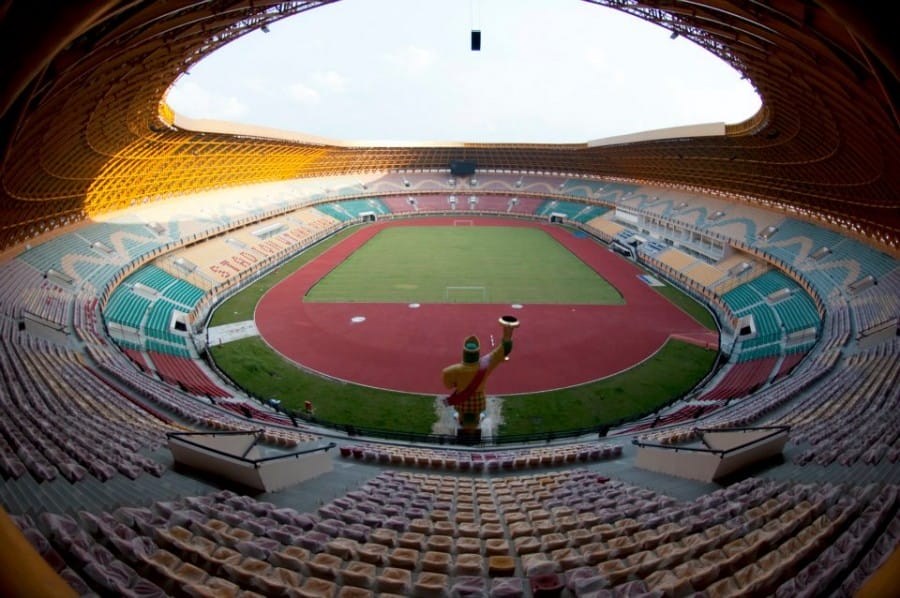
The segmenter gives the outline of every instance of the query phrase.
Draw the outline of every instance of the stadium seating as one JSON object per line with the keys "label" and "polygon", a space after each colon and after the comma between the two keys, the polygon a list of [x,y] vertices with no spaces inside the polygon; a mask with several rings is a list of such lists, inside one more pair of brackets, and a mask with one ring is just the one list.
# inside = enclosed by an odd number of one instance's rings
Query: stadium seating
{"label": "stadium seating", "polygon": [[361,218],[363,214],[370,214],[380,215],[388,213],[387,207],[377,198],[367,199],[336,201],[318,205],[317,209],[343,222]]}
{"label": "stadium seating", "polygon": [[[181,587],[242,593],[305,589],[354,595],[363,590],[430,596],[490,588],[497,595],[523,595],[528,586],[535,596],[558,595],[567,589],[574,596],[589,596],[598,589],[655,591],[671,595],[702,591],[715,596],[745,592],[792,595],[809,587],[854,590],[866,573],[884,559],[896,535],[897,485],[850,487],[828,484],[799,484],[751,478],[688,502],[576,469],[563,472],[469,479],[433,474],[384,472],[311,512],[303,512],[223,491],[156,504],[139,511],[121,509],[97,514],[81,511],[78,516],[48,512],[13,519],[33,544],[58,570],[69,566],[85,586],[118,592],[156,595]],[[500,515],[496,536],[488,523],[466,532],[465,514]],[[419,517],[393,515],[398,507]],[[364,508],[372,523],[358,523]],[[439,523],[449,523],[438,533],[433,530]]]}
{"label": "stadium seating", "polygon": [[[78,592],[106,595],[266,595],[279,594],[353,596],[396,593],[407,595],[592,596],[629,592],[799,595],[812,585],[849,596],[889,558],[897,537],[898,387],[900,342],[885,335],[894,321],[899,267],[844,237],[818,236],[809,228],[747,207],[710,219],[721,207],[715,199],[693,198],[691,214],[636,188],[569,179],[552,210],[544,197],[561,192],[558,179],[483,175],[475,188],[449,190],[444,177],[408,174],[408,188],[393,174],[368,184],[368,199],[358,186],[344,180],[322,205],[321,188],[283,183],[268,201],[245,191],[242,204],[189,221],[190,203],[180,203],[170,222],[152,205],[159,230],[113,220],[47,241],[0,266],[5,284],[0,291],[0,394],[7,417],[0,419],[0,500],[41,556]],[[166,432],[185,429],[245,431],[262,429],[267,446],[290,449],[318,439],[318,433],[226,386],[197,362],[191,342],[171,329],[171,316],[204,309],[211,288],[170,261],[176,254],[196,264],[204,243],[246,242],[248,232],[290,215],[311,233],[276,259],[314,243],[375,205],[378,217],[407,216],[417,208],[444,209],[424,201],[413,207],[406,196],[446,198],[480,196],[476,209],[458,203],[455,216],[474,217],[483,209],[545,220],[547,210],[565,212],[571,224],[605,239],[630,230],[606,211],[617,201],[721,237],[755,262],[752,271],[728,286],[712,261],[662,244],[645,246],[641,256],[667,276],[700,291],[730,321],[752,313],[758,336],[735,342],[726,366],[703,387],[651,416],[609,431],[603,440],[581,438],[539,445],[470,449],[346,438],[329,484],[253,498],[175,472],[163,447]],[[634,471],[631,437],[677,445],[696,441],[695,427],[725,429],[761,423],[792,426],[784,464],[759,476],[713,488],[695,488],[693,498],[669,496],[663,479]],[[866,275],[878,280],[856,292],[847,285]],[[775,222],[779,232],[762,242],[756,233]],[[827,243],[833,252],[815,261],[809,255]],[[584,212],[590,199],[602,204]],[[812,337],[792,336],[811,328]]]}
{"label": "stadium seating", "polygon": [[[3,2],[0,29],[9,56],[0,87],[0,245],[0,534],[0,584],[9,595],[57,596],[67,584],[76,596],[533,597],[674,596],[894,596],[900,583],[898,368],[900,309],[900,190],[896,42],[889,2],[593,2],[665,27],[663,35],[690,40],[734,68],[762,100],[758,111],[738,122],[717,122],[566,143],[396,142],[337,140],[179,115],[169,106],[166,91],[214,52],[238,39],[262,39],[286,20],[332,2],[80,2]],[[548,228],[555,219],[585,242],[597,239],[654,276],[706,303],[721,326],[719,360],[703,384],[643,417],[574,437],[460,446],[361,436],[351,425],[338,429],[297,421],[223,381],[202,362],[206,318],[221,299],[337,232],[359,226],[371,210],[380,221],[447,212],[458,222],[474,223],[482,213]],[[331,469],[312,482],[262,494],[175,465],[162,443],[172,431],[254,431],[264,454],[279,454],[329,435],[341,441]],[[781,456],[708,484],[635,468],[641,438],[691,449],[700,432],[761,424],[791,426]],[[384,78],[404,102],[416,78]],[[565,86],[572,96],[591,88],[587,78]],[[303,55],[292,62],[318,64],[321,56]],[[457,177],[460,162],[475,172]],[[311,396],[319,407],[334,396]]]}

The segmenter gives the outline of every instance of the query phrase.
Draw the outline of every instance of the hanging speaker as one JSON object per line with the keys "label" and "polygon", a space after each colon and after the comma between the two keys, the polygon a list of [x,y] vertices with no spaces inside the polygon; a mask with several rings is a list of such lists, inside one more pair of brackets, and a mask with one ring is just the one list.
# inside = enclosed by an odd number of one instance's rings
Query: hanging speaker
{"label": "hanging speaker", "polygon": [[471,30],[471,51],[480,51],[481,47],[481,34],[480,30]]}

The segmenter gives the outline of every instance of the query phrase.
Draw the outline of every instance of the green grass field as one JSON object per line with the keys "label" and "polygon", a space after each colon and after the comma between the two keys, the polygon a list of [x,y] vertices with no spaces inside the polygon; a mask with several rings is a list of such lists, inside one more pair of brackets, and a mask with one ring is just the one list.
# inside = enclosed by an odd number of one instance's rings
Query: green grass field
{"label": "green grass field", "polygon": [[[680,341],[669,341],[656,355],[628,371],[601,381],[567,389],[505,398],[499,432],[501,436],[568,430],[607,424],[648,412],[693,388],[709,372],[717,354]],[[288,409],[301,409],[305,400],[313,401],[318,419],[336,424],[346,424],[403,432],[429,434],[434,418],[433,397],[385,391],[330,380],[302,370],[270,349],[262,339],[253,337],[209,348],[219,369],[260,400],[277,399]],[[252,320],[256,304],[267,290],[356,230],[352,227],[307,250],[220,305],[211,317],[210,326]],[[665,296],[700,320],[710,317],[706,309],[676,289],[665,287]],[[478,227],[455,229],[467,232]],[[538,230],[557,247],[561,246]]]}
{"label": "green grass field", "polygon": [[623,298],[615,288],[544,231],[536,228],[483,226],[460,227],[440,226],[401,226],[382,230],[329,273],[310,290],[304,300],[312,302],[477,303],[568,304],[586,304],[605,305],[623,303]]}
{"label": "green grass field", "polygon": [[[635,415],[647,413],[691,389],[709,371],[717,353],[680,341],[670,341],[654,356],[628,371],[597,382],[560,390],[505,398],[502,413],[503,422],[498,431],[500,436],[564,431],[607,424]],[[273,351],[257,336],[209,348],[219,368],[259,399],[279,399],[284,407],[294,410],[302,409],[305,399],[313,402],[317,418],[328,422],[412,433],[429,434],[435,419],[432,396],[398,393],[333,381],[302,370]]]}

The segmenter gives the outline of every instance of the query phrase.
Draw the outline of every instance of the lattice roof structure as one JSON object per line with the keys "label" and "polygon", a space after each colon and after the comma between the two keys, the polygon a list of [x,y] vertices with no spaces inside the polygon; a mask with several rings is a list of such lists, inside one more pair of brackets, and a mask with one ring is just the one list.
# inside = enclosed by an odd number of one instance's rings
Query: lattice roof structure
{"label": "lattice roof structure", "polygon": [[746,122],[727,126],[725,135],[646,141],[592,147],[587,144],[465,144],[453,146],[365,147],[191,131],[178,128],[162,99],[170,85],[200,59],[241,35],[336,0],[277,2],[261,0],[88,0],[62,3],[14,0],[0,5],[0,50],[5,58],[0,77],[0,249],[9,248],[64,225],[147,200],[160,200],[208,188],[322,175],[446,168],[452,159],[474,160],[483,168],[593,176],[709,192],[838,227],[896,255],[900,241],[900,92],[900,74],[888,5],[838,0],[757,2],[702,0],[694,2],[668,1],[586,0],[654,22],[696,42],[732,65],[752,82],[762,99],[762,109]]}

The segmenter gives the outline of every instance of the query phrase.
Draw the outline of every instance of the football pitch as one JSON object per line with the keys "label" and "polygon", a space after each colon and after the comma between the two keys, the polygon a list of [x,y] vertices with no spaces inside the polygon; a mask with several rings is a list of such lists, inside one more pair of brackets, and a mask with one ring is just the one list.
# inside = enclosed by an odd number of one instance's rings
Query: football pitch
{"label": "football pitch", "polygon": [[620,293],[582,261],[545,232],[537,228],[490,226],[405,226],[385,228],[312,287],[304,299],[309,302],[434,303],[560,304],[611,305],[624,303]]}
{"label": "football pitch", "polygon": [[[504,398],[503,421],[498,431],[500,437],[558,432],[600,425],[611,425],[653,411],[693,388],[707,373],[716,359],[716,353],[672,338],[649,359],[615,375],[582,385]],[[433,396],[390,391],[327,378],[308,371],[274,351],[261,337],[250,337],[209,348],[215,363],[233,382],[261,400],[278,399],[289,410],[302,410],[304,398],[314,400],[317,422],[333,425],[351,425],[394,433],[430,434],[434,421]],[[351,227],[306,250],[216,307],[208,325],[214,326],[253,320],[262,297],[359,231],[361,227]],[[489,239],[515,238],[530,228],[496,226],[456,227],[415,225],[386,227],[334,266],[328,273],[336,275],[345,263],[365,256],[373,242],[381,243],[381,233],[414,229],[419,242],[406,252],[427,250],[432,257],[441,251],[435,246],[446,228],[452,236],[472,234],[477,228],[487,231]],[[540,235],[524,235],[525,245],[550,247],[549,251],[562,253],[588,274],[587,279],[610,287],[596,273],[543,230],[536,230]],[[708,329],[715,330],[715,322],[702,306],[672,286],[653,289],[697,318],[709,317]],[[540,251],[526,259],[520,252],[512,267],[523,267],[522,262],[535,262],[537,270],[545,269],[548,257]],[[419,293],[397,296],[390,301],[425,301]],[[510,242],[500,245],[500,253],[510,254],[523,250]],[[469,265],[477,266],[487,260],[476,251]],[[444,280],[436,286],[435,296],[443,297],[447,284]],[[624,303],[618,292],[611,287],[615,303]],[[390,260],[382,255],[376,263],[380,269]],[[477,242],[457,236],[457,242],[473,245]],[[372,301],[369,287],[362,292]],[[314,285],[308,293],[321,291]],[[421,267],[426,273],[434,266]]]}

